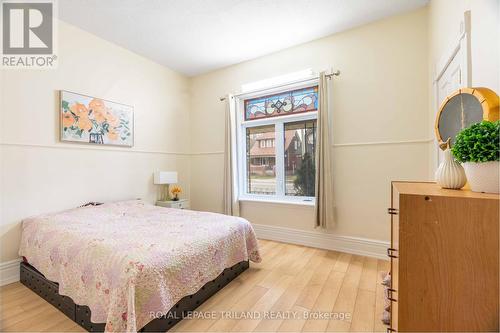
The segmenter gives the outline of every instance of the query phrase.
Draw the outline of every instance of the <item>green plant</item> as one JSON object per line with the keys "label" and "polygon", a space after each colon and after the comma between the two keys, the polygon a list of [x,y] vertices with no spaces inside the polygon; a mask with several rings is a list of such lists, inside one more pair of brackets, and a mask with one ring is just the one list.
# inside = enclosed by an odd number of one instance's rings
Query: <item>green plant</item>
{"label": "green plant", "polygon": [[304,196],[315,196],[315,168],[314,161],[312,157],[309,153],[305,153],[302,158],[300,167],[296,170],[296,178],[294,181],[294,187],[297,195]]}
{"label": "green plant", "polygon": [[482,121],[482,122],[474,124],[467,128],[462,130],[457,134],[455,142],[452,148],[452,153],[459,162],[477,162],[500,161],[500,121],[491,122],[489,121]]}

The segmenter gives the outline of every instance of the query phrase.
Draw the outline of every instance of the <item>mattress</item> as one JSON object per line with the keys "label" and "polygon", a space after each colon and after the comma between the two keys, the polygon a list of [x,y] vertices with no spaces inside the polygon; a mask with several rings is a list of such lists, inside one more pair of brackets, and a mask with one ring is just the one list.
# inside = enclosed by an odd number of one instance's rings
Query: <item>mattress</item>
{"label": "mattress", "polygon": [[242,218],[212,213],[157,207],[140,200],[133,200],[79,208],[33,217],[23,221],[20,254],[50,280],[59,283],[59,294],[71,297],[75,303],[89,306],[92,314],[91,321],[96,323],[105,322],[107,332],[133,332],[165,313],[184,296],[196,293],[203,285],[217,277],[224,269],[246,260],[257,262],[261,261],[255,234],[250,223]]}

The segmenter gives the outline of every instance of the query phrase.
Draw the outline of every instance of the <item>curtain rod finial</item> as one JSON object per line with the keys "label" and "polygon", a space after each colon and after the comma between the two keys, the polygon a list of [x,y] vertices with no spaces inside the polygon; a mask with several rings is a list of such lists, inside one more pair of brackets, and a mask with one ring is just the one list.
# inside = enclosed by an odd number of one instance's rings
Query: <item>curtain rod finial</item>
{"label": "curtain rod finial", "polygon": [[335,76],[340,76],[341,73],[340,70],[335,70],[337,71],[333,71],[329,74],[324,75],[329,79],[331,79]]}

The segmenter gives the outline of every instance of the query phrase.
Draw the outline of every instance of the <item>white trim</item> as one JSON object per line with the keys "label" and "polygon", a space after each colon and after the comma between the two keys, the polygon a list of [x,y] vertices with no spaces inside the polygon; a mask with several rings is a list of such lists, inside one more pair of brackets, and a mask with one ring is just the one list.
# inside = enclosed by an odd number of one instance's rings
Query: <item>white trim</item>
{"label": "white trim", "polygon": [[20,279],[20,264],[21,260],[19,259],[9,261],[0,263],[0,286],[3,286],[11,283],[18,282]]}
{"label": "white trim", "polygon": [[208,151],[204,152],[194,152],[189,154],[193,156],[200,155],[216,155],[223,154],[226,152],[222,151]]}
{"label": "white trim", "polygon": [[293,205],[306,206],[310,206],[315,207],[315,197],[304,197],[290,196],[285,200],[281,200],[278,198],[273,197],[273,198],[266,197],[263,195],[259,196],[257,195],[253,195],[249,196],[248,195],[244,196],[240,196],[238,201],[245,202],[255,202],[275,204]]}
{"label": "white trim", "polygon": [[[217,155],[224,154],[224,151],[204,151],[190,153],[146,150],[139,150],[135,149],[133,150],[127,149],[113,148],[80,146],[72,144],[38,144],[3,142],[0,146],[21,147],[48,148],[46,149],[78,149],[91,150],[106,151],[125,152],[149,154],[182,155],[180,156],[211,155]],[[333,144],[332,147],[364,146],[375,145],[413,144],[416,143],[426,143],[434,141],[434,139],[418,139],[420,140],[394,141],[368,142],[346,143]]]}
{"label": "white trim", "polygon": [[[382,145],[387,145],[410,144],[424,144],[432,142],[436,139],[432,138],[429,138],[427,139],[408,140],[394,141],[390,141],[368,142],[364,142],[344,143],[332,144],[332,147],[336,148],[337,147],[365,146]],[[224,151],[207,151],[205,152],[194,152],[189,155],[209,155],[224,154]]]}
{"label": "white trim", "polygon": [[471,65],[470,58],[470,51],[471,45],[470,41],[471,27],[471,15],[470,11],[465,11],[463,20],[460,23],[459,32],[458,36],[454,38],[447,48],[446,52],[438,60],[435,65],[435,74],[433,79],[433,83],[436,84],[446,70],[449,65],[458,53],[460,49],[465,49],[462,58],[462,68],[465,68],[464,79],[466,86],[470,87],[471,83],[470,70]]}
{"label": "white trim", "polygon": [[298,89],[302,87],[306,87],[318,84],[319,80],[319,75],[314,75],[310,77],[292,81],[287,83],[280,84],[273,87],[269,87],[261,89],[256,89],[256,90],[237,93],[233,95],[235,98],[242,99],[247,99],[265,95],[278,93],[290,90]]}
{"label": "white trim", "polygon": [[61,149],[72,150],[77,149],[99,151],[106,151],[126,153],[133,153],[154,154],[175,155],[179,155],[188,156],[193,154],[184,152],[174,152],[158,150],[150,150],[132,149],[129,147],[118,148],[108,147],[97,145],[99,146],[92,146],[82,145],[70,143],[46,144],[19,143],[9,142],[1,142],[0,146],[25,147],[39,148],[54,149]]}
{"label": "white trim", "polygon": [[390,242],[384,241],[346,236],[340,236],[332,234],[273,226],[258,224],[252,224],[258,238],[312,247],[329,250],[333,250],[352,254],[365,256],[388,260],[387,255],[387,250],[390,246]]}
{"label": "white trim", "polygon": [[361,146],[382,145],[407,144],[424,143],[428,143],[431,142],[435,139],[430,138],[428,139],[413,140],[399,141],[391,141],[369,142],[364,142],[350,143],[346,143],[332,144],[333,147],[340,147]]}
{"label": "white trim", "polygon": [[[461,54],[461,67],[463,76],[462,87],[472,87],[472,83],[471,46],[471,12],[469,10],[464,12],[463,16],[463,20],[460,21],[459,32],[457,36],[453,39],[442,56],[438,60],[435,65],[433,81],[434,88],[434,103],[435,107],[434,118],[435,119],[441,103],[438,99],[439,91],[438,81],[446,71],[450,64],[461,50],[465,50]],[[434,139],[433,155],[435,155],[435,169],[439,168],[439,152],[437,138]]]}
{"label": "white trim", "polygon": [[[256,127],[260,126],[273,125],[277,123],[282,123],[295,122],[314,119],[317,119],[318,113],[317,111],[310,111],[308,112],[285,115],[274,117],[265,118],[252,120],[241,121],[240,126],[247,128]],[[243,115],[240,116],[243,117]]]}
{"label": "white trim", "polygon": [[276,184],[276,193],[275,193],[278,198],[284,198],[285,200],[290,199],[285,197],[286,189],[285,191],[286,183],[285,162],[284,164],[285,156],[285,151],[284,146],[285,142],[284,137],[284,121],[274,122],[275,128],[275,162]]}

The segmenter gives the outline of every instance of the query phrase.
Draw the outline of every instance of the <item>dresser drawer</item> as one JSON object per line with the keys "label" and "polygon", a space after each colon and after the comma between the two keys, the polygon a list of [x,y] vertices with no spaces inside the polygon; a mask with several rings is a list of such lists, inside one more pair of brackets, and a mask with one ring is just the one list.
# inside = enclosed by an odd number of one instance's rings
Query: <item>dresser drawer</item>
{"label": "dresser drawer", "polygon": [[499,225],[500,197],[496,195],[471,192],[466,190],[444,190],[435,184],[427,183],[393,182],[390,214],[391,218],[391,247],[388,253],[391,259],[392,289],[390,293],[392,318],[390,331],[405,332],[455,332],[498,331],[499,327]]}

